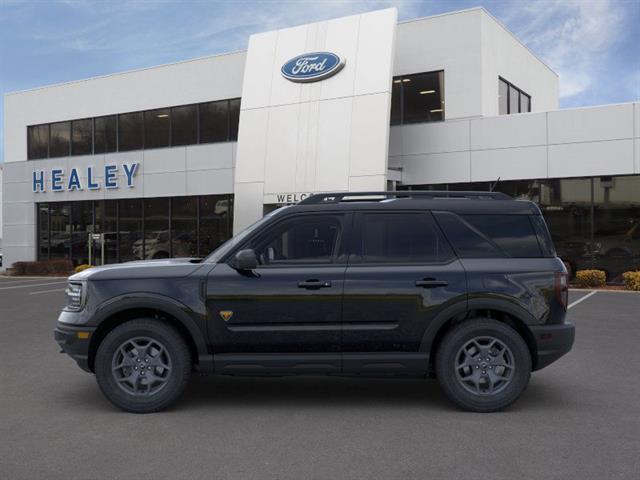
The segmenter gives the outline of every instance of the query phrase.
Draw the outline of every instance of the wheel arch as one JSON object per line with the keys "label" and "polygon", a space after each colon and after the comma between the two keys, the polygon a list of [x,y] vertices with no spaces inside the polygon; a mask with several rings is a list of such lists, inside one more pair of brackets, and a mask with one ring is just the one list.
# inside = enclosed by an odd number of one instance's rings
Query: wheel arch
{"label": "wheel arch", "polygon": [[536,370],[537,362],[537,348],[535,338],[528,325],[535,323],[534,317],[522,307],[508,300],[492,298],[480,298],[468,300],[465,305],[462,301],[445,309],[432,320],[423,337],[420,347],[420,351],[429,352],[429,373],[434,372],[436,352],[443,338],[452,327],[460,322],[474,318],[492,318],[508,325],[518,332],[527,345],[531,356],[532,370]]}
{"label": "wheel arch", "polygon": [[187,342],[195,365],[199,370],[207,371],[211,368],[212,360],[208,352],[205,334],[192,317],[187,313],[188,307],[174,300],[159,295],[142,294],[136,298],[129,294],[125,297],[120,297],[112,299],[95,313],[97,327],[91,337],[88,355],[88,364],[90,371],[95,372],[94,360],[99,344],[110,331],[127,321],[137,318],[153,318],[171,325],[179,331]]}

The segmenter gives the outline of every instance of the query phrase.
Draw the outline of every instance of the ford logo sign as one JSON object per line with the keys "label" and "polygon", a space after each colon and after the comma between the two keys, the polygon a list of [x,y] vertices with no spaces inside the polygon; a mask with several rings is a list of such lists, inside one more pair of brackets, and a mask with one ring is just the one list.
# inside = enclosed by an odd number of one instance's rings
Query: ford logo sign
{"label": "ford logo sign", "polygon": [[282,66],[281,71],[282,75],[287,79],[293,82],[312,82],[322,80],[332,76],[340,71],[345,66],[345,59],[341,58],[336,54],[329,52],[314,52],[300,55],[293,58],[288,61]]}

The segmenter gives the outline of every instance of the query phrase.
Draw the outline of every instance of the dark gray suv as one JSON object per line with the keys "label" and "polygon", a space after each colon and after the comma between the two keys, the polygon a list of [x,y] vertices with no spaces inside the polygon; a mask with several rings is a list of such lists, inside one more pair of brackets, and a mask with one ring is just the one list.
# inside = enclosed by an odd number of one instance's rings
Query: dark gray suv
{"label": "dark gray suv", "polygon": [[526,388],[532,371],[541,369],[568,352],[574,341],[574,326],[565,322],[568,294],[566,269],[556,253],[538,206],[530,201],[517,201],[499,192],[409,192],[323,193],[271,213],[218,248],[206,258],[152,260],[92,268],[69,278],[67,302],[55,328],[55,340],[84,370],[95,373],[99,387],[110,401],[124,410],[141,413],[161,410],[178,399],[193,371],[231,375],[311,375],[436,377],[450,400],[464,409],[481,412],[500,410],[515,401]]}

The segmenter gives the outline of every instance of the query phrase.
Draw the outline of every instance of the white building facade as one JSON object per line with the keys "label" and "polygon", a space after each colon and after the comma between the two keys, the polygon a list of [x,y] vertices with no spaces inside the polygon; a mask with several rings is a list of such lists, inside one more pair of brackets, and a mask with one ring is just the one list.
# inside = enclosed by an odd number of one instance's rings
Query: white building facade
{"label": "white building facade", "polygon": [[141,258],[205,255],[231,235],[281,204],[292,203],[313,192],[400,189],[492,189],[539,201],[561,254],[573,268],[600,267],[616,282],[622,270],[640,263],[640,103],[558,111],[558,77],[485,10],[478,8],[399,23],[395,8],[252,35],[248,50],[10,94],[5,97],[5,158],[3,186],[3,252],[6,267],[19,260],[71,259],[75,263],[110,263]]}

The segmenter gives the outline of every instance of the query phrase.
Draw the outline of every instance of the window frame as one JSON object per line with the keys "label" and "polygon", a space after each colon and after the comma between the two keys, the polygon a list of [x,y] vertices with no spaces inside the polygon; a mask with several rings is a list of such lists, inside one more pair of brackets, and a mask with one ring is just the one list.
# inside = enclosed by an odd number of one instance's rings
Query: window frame
{"label": "window frame", "polygon": [[[450,264],[458,259],[457,253],[444,233],[430,210],[422,209],[401,209],[395,210],[375,209],[354,212],[354,225],[350,248],[348,254],[348,265],[367,266],[406,266],[427,265],[440,266]],[[428,220],[426,221],[431,223],[435,233],[449,248],[451,255],[449,258],[437,261],[427,261],[423,260],[409,261],[396,261],[374,262],[364,261],[360,251],[356,251],[358,244],[362,242],[363,235],[363,224],[364,216],[369,214],[405,215],[409,214],[414,215],[425,215]]]}

